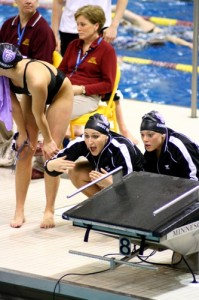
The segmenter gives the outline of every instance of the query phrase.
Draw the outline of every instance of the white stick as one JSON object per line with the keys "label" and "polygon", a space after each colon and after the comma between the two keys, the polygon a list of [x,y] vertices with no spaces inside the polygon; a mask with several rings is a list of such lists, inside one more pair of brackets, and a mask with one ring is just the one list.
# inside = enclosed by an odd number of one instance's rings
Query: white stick
{"label": "white stick", "polygon": [[122,169],[122,167],[121,166],[113,170],[101,177],[87,184],[80,188],[75,192],[69,195],[67,195],[67,198],[70,198],[82,191],[87,188],[93,185],[106,178],[113,174],[120,172]]}

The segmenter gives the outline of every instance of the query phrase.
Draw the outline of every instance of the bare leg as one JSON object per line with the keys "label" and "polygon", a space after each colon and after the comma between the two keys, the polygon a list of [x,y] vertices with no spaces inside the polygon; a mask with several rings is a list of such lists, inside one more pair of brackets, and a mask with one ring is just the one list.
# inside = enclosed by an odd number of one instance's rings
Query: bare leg
{"label": "bare leg", "polygon": [[[74,185],[77,189],[81,187],[82,187],[90,182],[91,182],[89,175],[91,169],[90,165],[88,161],[83,161],[77,163],[74,169],[70,170],[68,174],[70,179]],[[101,190],[101,188],[95,184],[82,191],[87,197],[90,197],[95,194]]]}
{"label": "bare leg", "polygon": [[40,226],[42,228],[48,229],[46,228],[52,228],[55,226],[54,217],[54,207],[55,201],[57,194],[59,186],[60,181],[60,177],[52,177],[45,173],[44,176],[45,182],[46,200],[46,205],[44,214],[43,219]]}
{"label": "bare leg", "polygon": [[28,189],[30,182],[31,176],[32,162],[32,158],[34,154],[34,149],[36,148],[38,133],[38,129],[33,115],[31,111],[31,99],[25,99],[25,101],[21,100],[21,105],[23,112],[24,117],[25,125],[28,135],[31,147],[25,146],[23,150],[20,155],[16,165],[15,178],[15,183],[16,203],[16,207],[14,217],[10,224],[11,227],[17,228],[21,227],[25,220],[24,213],[24,207]]}
{"label": "bare leg", "polygon": [[[73,96],[72,89],[70,89],[70,84],[68,84],[68,91],[65,93],[59,92],[59,93],[53,103],[49,107],[46,114],[49,126],[52,136],[59,148],[62,143],[65,136],[66,131],[68,127],[71,114],[72,110],[72,102]],[[54,208],[57,192],[59,187],[60,177],[52,177],[46,174],[44,177],[45,181],[46,203],[43,219],[41,223],[40,227],[45,229],[55,227],[54,216]]]}
{"label": "bare leg", "polygon": [[123,116],[122,108],[121,105],[120,100],[116,101],[115,100],[116,107],[115,105],[116,113],[116,117],[119,128],[120,133],[127,138],[131,140],[134,144],[138,144],[138,140],[134,137],[126,126]]}
{"label": "bare leg", "polygon": [[29,146],[25,146],[19,157],[17,161],[15,175],[15,183],[16,203],[16,207],[14,217],[10,224],[11,227],[17,228],[21,227],[24,222],[25,222],[24,211],[24,207],[28,189],[30,183],[32,166],[32,159],[34,154],[34,150],[36,147],[38,132],[37,126],[36,125],[33,119],[33,116],[29,115],[29,120],[32,120],[32,122],[29,130],[29,126],[27,126],[27,130],[29,138],[30,144],[30,148]]}
{"label": "bare leg", "polygon": [[31,168],[32,163],[32,159],[34,151],[30,148],[27,145],[22,152],[21,154],[21,158],[17,161],[15,178],[16,196],[16,208],[14,217],[10,224],[10,226],[14,228],[18,228],[22,226],[22,225],[25,221],[24,210],[25,201],[27,193],[31,178],[31,172],[32,166]]}

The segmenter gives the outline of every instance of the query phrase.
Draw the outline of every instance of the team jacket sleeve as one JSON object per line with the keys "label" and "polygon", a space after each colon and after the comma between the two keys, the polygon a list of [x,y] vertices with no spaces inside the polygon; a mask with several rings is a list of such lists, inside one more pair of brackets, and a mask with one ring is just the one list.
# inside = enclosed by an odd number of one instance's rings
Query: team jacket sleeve
{"label": "team jacket sleeve", "polygon": [[114,155],[114,160],[115,168],[122,166],[123,176],[124,176],[132,172],[133,172],[133,167],[131,154],[130,153],[128,147],[124,144],[120,148],[119,147],[116,155]]}
{"label": "team jacket sleeve", "polygon": [[179,169],[179,177],[187,178],[193,180],[198,180],[198,176],[199,162],[198,157],[199,151],[195,148],[193,143],[185,141],[184,143],[179,139],[175,137],[171,137],[170,140],[171,145],[170,147],[173,151],[172,150],[173,154],[172,156],[173,160],[176,160],[178,169]]}
{"label": "team jacket sleeve", "polygon": [[184,149],[178,150],[178,163],[180,167],[181,171],[180,170],[181,176],[181,177],[186,178],[193,180],[198,180],[197,174],[198,172],[198,163],[197,165],[193,158],[194,154],[196,154],[191,147],[185,147]]}
{"label": "team jacket sleeve", "polygon": [[44,165],[45,170],[47,174],[54,177],[58,176],[62,174],[61,172],[53,171],[51,172],[47,169],[47,165],[50,160],[52,160],[65,156],[67,160],[73,161],[77,160],[80,156],[84,156],[85,143],[84,142],[82,137],[79,137],[69,143],[66,148],[61,150],[58,154],[51,159],[46,161]]}
{"label": "team jacket sleeve", "polygon": [[66,155],[64,151],[59,152],[56,156],[55,156],[51,159],[47,160],[44,165],[45,171],[47,174],[53,177],[54,177],[58,176],[62,174],[62,172],[52,171],[51,172],[47,169],[47,165],[49,161],[56,159],[60,157],[62,157]]}

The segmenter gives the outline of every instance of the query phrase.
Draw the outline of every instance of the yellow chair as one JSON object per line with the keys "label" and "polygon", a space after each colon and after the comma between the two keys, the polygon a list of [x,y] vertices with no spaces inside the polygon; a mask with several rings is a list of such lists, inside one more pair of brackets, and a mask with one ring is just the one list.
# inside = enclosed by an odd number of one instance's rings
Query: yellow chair
{"label": "yellow chair", "polygon": [[98,106],[97,110],[94,111],[90,113],[85,114],[75,119],[70,121],[70,125],[71,139],[74,139],[75,137],[74,126],[78,125],[79,126],[85,125],[88,120],[90,116],[94,115],[95,113],[99,113],[105,115],[109,121],[110,123],[110,127],[112,131],[118,132],[118,127],[116,117],[115,106],[114,97],[118,87],[120,79],[121,74],[119,66],[117,66],[116,76],[113,89],[109,99],[107,102],[105,102]]}
{"label": "yellow chair", "polygon": [[54,50],[53,54],[52,63],[57,69],[60,64],[62,60],[62,56],[58,51]]}

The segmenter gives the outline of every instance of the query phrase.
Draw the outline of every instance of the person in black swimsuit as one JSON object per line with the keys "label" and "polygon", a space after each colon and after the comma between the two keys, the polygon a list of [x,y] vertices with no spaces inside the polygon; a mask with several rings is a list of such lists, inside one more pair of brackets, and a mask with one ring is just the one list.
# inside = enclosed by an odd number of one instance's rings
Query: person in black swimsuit
{"label": "person in black swimsuit", "polygon": [[[65,78],[65,76],[63,72],[58,69],[57,70],[57,75],[55,75],[51,69],[44,63],[40,62],[41,63],[46,66],[46,67],[49,71],[51,75],[51,80],[48,86],[48,90],[46,104],[51,104],[55,95],[56,95],[60,88]],[[10,87],[12,92],[16,94],[25,94],[31,96],[31,95],[28,89],[26,79],[26,71],[29,64],[36,61],[39,62],[39,61],[30,59],[32,60],[27,62],[24,69],[23,82],[23,86],[22,88],[14,85],[10,79]]]}
{"label": "person in black swimsuit", "polygon": [[[14,149],[17,151],[16,159],[17,158],[15,178],[16,184],[16,209],[14,218],[11,222],[11,227],[21,227],[25,220],[24,213],[24,205],[31,177],[32,160],[37,144],[39,130],[42,134],[43,138],[43,151],[45,159],[49,159],[58,153],[67,129],[72,111],[73,94],[72,87],[70,82],[63,73],[47,62],[27,59],[23,59],[22,55],[14,45],[6,43],[0,43],[0,75],[9,78],[10,84],[13,118],[17,126],[18,133],[15,137]],[[54,204],[59,182],[59,178],[53,178],[45,174],[46,202],[46,206],[43,219],[40,228],[50,228],[55,226],[54,221]],[[23,100],[19,102],[15,94],[18,93],[26,95]]]}

